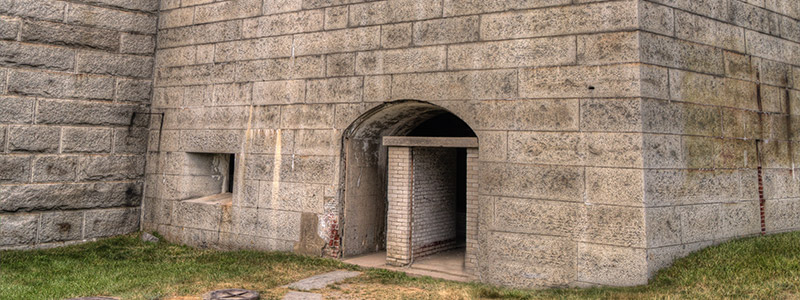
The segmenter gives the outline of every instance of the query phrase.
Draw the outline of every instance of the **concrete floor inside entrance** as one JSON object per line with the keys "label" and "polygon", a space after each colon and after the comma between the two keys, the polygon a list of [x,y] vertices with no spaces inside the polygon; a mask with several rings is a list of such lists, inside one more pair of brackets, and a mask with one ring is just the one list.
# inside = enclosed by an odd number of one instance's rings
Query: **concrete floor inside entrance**
{"label": "concrete floor inside entrance", "polygon": [[464,282],[471,281],[470,277],[465,271],[464,266],[465,248],[459,248],[438,253],[415,260],[410,266],[404,267],[397,267],[391,266],[386,263],[386,252],[384,251],[343,259],[343,262],[370,268],[377,268],[402,272],[412,276],[426,276]]}

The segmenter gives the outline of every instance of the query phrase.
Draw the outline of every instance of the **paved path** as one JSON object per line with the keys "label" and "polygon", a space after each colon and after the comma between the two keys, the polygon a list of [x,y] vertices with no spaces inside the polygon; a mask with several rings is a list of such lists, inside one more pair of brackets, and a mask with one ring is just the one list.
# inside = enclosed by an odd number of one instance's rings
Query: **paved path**
{"label": "paved path", "polygon": [[[360,272],[350,271],[342,271],[340,270],[314,276],[298,281],[287,286],[289,289],[301,291],[308,291],[312,290],[323,289],[331,284],[339,282],[349,278],[355,277],[361,274]],[[322,295],[313,293],[291,291],[284,296],[283,300],[311,300],[322,299]]]}

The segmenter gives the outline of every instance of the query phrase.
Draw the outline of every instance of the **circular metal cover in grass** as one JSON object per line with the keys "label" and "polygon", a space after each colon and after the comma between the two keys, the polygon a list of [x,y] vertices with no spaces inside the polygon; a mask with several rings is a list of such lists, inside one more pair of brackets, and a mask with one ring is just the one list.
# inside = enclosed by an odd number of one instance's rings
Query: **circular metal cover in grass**
{"label": "circular metal cover in grass", "polygon": [[259,300],[259,293],[254,291],[242,289],[224,289],[222,290],[218,290],[207,293],[203,296],[203,300]]}

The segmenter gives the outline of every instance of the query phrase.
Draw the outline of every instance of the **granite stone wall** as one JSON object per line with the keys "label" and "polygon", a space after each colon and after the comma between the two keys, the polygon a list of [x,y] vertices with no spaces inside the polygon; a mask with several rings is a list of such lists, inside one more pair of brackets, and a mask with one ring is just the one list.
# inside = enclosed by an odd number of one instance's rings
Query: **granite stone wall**
{"label": "granite stone wall", "polygon": [[0,249],[52,247],[83,240],[127,233],[139,230],[148,120],[149,105],[151,96],[158,0],[96,0],[74,1],[36,0],[1,0],[0,5]]}
{"label": "granite stone wall", "polygon": [[[798,78],[798,2],[793,0],[543,0],[539,1],[431,0],[245,0],[215,1],[163,0],[159,14],[152,112],[165,114],[162,132],[157,122],[151,122],[143,216],[145,229],[159,231],[170,240],[197,246],[291,251],[337,257],[381,250],[385,237],[385,148],[380,146],[381,135],[404,134],[436,114],[449,112],[466,122],[479,138],[476,214],[468,216],[468,235],[476,237],[476,254],[468,259],[473,277],[484,282],[520,287],[644,284],[655,271],[688,252],[735,237],[798,229],[800,186],[796,179]],[[230,202],[208,203],[192,201],[208,192],[191,177],[193,170],[184,161],[189,153],[236,154],[234,188]]]}
{"label": "granite stone wall", "polygon": [[793,0],[744,1],[736,0],[672,1],[648,0],[640,3],[646,21],[638,35],[642,63],[669,74],[669,88],[655,97],[649,97],[631,107],[641,110],[644,156],[643,188],[646,211],[648,264],[651,273],[689,252],[733,238],[790,231],[800,229],[800,179],[796,163],[800,157],[800,118],[800,2]]}

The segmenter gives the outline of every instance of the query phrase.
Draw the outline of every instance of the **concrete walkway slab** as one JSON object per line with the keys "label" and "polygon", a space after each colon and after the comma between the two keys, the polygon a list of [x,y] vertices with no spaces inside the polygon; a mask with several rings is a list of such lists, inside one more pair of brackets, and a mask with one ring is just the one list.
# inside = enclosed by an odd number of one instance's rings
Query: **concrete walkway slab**
{"label": "concrete walkway slab", "polygon": [[283,300],[323,300],[322,295],[313,293],[302,292],[290,291],[290,292],[286,294],[283,298]]}
{"label": "concrete walkway slab", "polygon": [[318,289],[322,289],[326,287],[331,284],[342,281],[349,278],[355,277],[361,274],[360,272],[350,271],[335,271],[327,273],[307,278],[291,284],[287,287],[294,290],[307,291]]}

